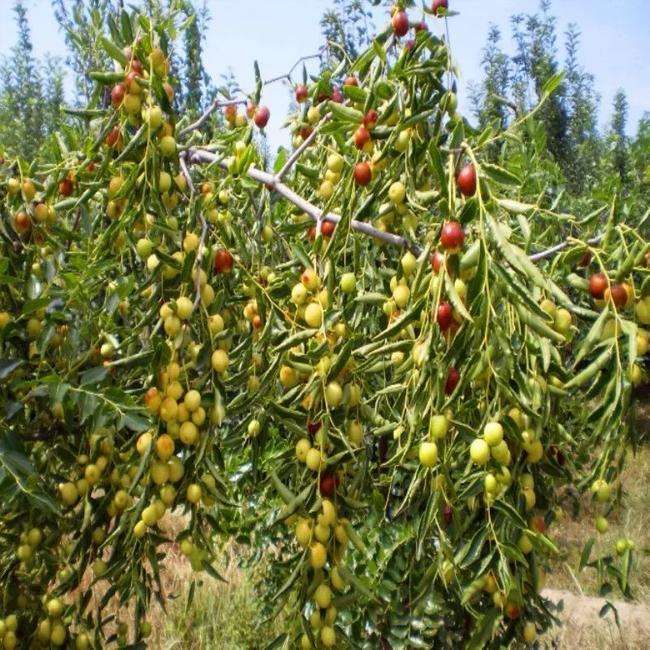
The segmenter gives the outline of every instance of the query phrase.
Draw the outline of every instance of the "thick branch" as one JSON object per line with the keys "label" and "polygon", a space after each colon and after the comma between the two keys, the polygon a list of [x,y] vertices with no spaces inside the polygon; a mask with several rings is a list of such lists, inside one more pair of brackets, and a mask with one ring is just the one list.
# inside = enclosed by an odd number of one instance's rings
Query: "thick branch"
{"label": "thick branch", "polygon": [[[337,224],[341,221],[342,217],[336,213],[330,212],[324,214],[322,210],[302,197],[271,174],[255,167],[250,167],[247,172],[248,176],[259,183],[270,186],[280,195],[311,217],[314,222],[325,220]],[[350,229],[400,247],[406,248],[416,255],[420,255],[421,249],[418,245],[399,235],[382,231],[365,222],[354,220],[350,220]],[[189,163],[218,163],[222,168],[227,169],[227,164],[211,152],[203,150],[194,150],[189,153]]]}
{"label": "thick branch", "polygon": [[[341,221],[342,217],[336,213],[330,212],[324,214],[322,210],[299,195],[280,180],[288,164],[294,164],[301,152],[299,147],[278,174],[274,175],[254,167],[248,168],[247,175],[254,180],[272,188],[283,197],[308,215],[319,225],[324,220],[337,224]],[[381,240],[387,243],[408,249],[418,257],[423,249],[417,244],[402,236],[379,230],[367,222],[351,220],[350,225],[352,230]],[[210,151],[200,149],[187,152],[189,163],[218,163],[222,168],[227,169],[227,163]],[[531,255],[530,260],[536,261],[550,257],[569,246],[570,241],[565,241],[550,248]],[[601,234],[587,241],[588,245],[596,245],[603,239]],[[186,159],[181,158],[184,164]],[[305,145],[307,139],[301,146]]]}

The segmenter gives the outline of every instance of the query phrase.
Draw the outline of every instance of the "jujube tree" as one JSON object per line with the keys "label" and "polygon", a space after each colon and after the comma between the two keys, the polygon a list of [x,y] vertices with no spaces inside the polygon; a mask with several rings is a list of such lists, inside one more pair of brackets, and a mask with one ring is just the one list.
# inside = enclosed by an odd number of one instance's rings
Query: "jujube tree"
{"label": "jujube tree", "polygon": [[[650,319],[649,245],[643,235],[644,220],[615,196],[586,215],[567,213],[539,183],[538,163],[529,154],[535,113],[516,119],[504,132],[475,130],[457,111],[450,51],[398,2],[389,25],[357,59],[295,83],[298,110],[288,118],[295,150],[278,152],[273,170],[264,170],[254,135],[276,117],[261,103],[262,77],[249,97],[219,96],[195,123],[175,113],[167,46],[183,14],[172,10],[165,20],[124,12],[102,44],[115,69],[89,72],[98,85],[94,103],[76,115],[86,126],[59,141],[59,156],[43,165],[7,159],[2,169],[1,386],[4,415],[0,453],[3,645],[96,647],[144,641],[150,632],[146,610],[164,595],[160,577],[166,549],[174,541],[196,571],[218,576],[214,564],[224,535],[247,540],[271,565],[264,574],[267,612],[296,611],[275,647],[425,647],[444,642],[476,647],[533,641],[554,619],[551,603],[541,595],[547,558],[554,553],[553,523],[566,486],[592,491],[602,510],[595,527],[604,531],[632,431],[633,386],[643,381]],[[591,561],[593,539],[582,558],[628,594],[633,544],[626,539]],[[186,528],[170,540],[159,523],[166,513],[185,513]],[[204,136],[203,126],[222,110],[226,127]],[[431,11],[437,21],[451,12],[438,0]],[[543,90],[542,104],[561,80],[555,75]]]}

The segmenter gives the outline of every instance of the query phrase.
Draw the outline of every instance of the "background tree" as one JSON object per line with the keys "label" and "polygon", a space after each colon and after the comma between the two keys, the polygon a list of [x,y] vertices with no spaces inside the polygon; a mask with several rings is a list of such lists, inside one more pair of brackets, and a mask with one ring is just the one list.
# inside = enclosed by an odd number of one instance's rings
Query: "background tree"
{"label": "background tree", "polygon": [[619,89],[614,98],[610,137],[612,145],[612,164],[623,188],[627,186],[629,179],[630,162],[626,130],[628,117],[628,104],[626,95],[623,89]]}
{"label": "background tree", "polygon": [[33,53],[33,45],[26,10],[22,0],[18,0],[14,6],[16,25],[17,41],[8,58],[3,60],[0,69],[0,143],[6,153],[34,159],[49,135],[59,129],[62,123],[63,81],[63,74],[56,60],[50,58],[43,64],[36,60]]}
{"label": "background tree", "polygon": [[360,50],[368,44],[373,30],[372,13],[366,8],[364,0],[334,0],[332,8],[325,11],[320,21],[321,30],[325,42],[325,46],[328,57],[326,61],[329,65],[335,65],[344,56],[353,59],[357,57]]}
{"label": "background tree", "polygon": [[95,86],[93,81],[88,77],[88,72],[101,69],[104,65],[106,60],[106,54],[98,47],[95,35],[103,30],[105,26],[104,22],[106,17],[117,15],[120,0],[53,0],[52,5],[55,17],[63,34],[68,51],[66,62],[68,67],[82,73],[75,75],[75,82],[78,96],[76,103],[80,105],[87,103]]}
{"label": "background tree", "polygon": [[211,97],[210,82],[209,77],[205,69],[203,59],[203,44],[210,20],[210,16],[205,0],[201,8],[197,9],[189,2],[185,10],[187,16],[188,24],[183,37],[182,80],[182,98],[185,110],[192,115],[202,111]]}
{"label": "background tree", "polygon": [[565,71],[567,108],[569,113],[568,123],[571,158],[565,169],[569,185],[574,193],[581,193],[587,190],[596,170],[600,148],[596,119],[599,97],[594,89],[595,78],[580,65],[578,58],[580,32],[576,24],[570,24],[566,33],[566,50]]}
{"label": "background tree", "polygon": [[484,47],[481,63],[484,78],[479,84],[472,87],[471,96],[473,112],[481,128],[494,123],[499,128],[504,128],[508,121],[508,109],[503,100],[509,95],[511,70],[509,57],[500,49],[501,33],[496,25],[491,24],[489,28],[486,46]]}
{"label": "background tree", "polygon": [[[513,88],[517,103],[523,111],[527,110],[538,101],[541,96],[545,85],[560,69],[557,59],[555,18],[550,14],[550,0],[541,0],[539,13],[529,15],[519,14],[512,17],[513,35],[516,46],[516,52],[512,59],[514,70],[514,81]],[[548,149],[565,170],[571,162],[571,152],[568,134],[569,128],[569,117],[566,104],[566,84],[560,84],[556,91],[541,109],[539,116],[545,128]]]}

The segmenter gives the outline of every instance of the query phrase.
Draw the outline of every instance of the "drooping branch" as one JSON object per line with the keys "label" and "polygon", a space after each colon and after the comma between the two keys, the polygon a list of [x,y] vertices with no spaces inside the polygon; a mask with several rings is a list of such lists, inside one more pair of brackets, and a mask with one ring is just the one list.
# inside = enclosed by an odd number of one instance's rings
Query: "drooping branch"
{"label": "drooping branch", "polygon": [[274,77],[264,81],[263,84],[265,86],[285,79],[291,81],[292,79],[291,75],[297,66],[301,63],[305,61],[314,59],[318,58],[322,58],[322,53],[319,52],[311,55],[307,55],[299,58],[290,69],[287,73]]}
{"label": "drooping branch", "polygon": [[[207,236],[208,226],[203,213],[199,210],[198,215],[201,226],[201,233],[195,261],[194,268],[196,274],[195,281],[195,287],[194,310],[199,305],[201,294],[200,269],[203,258],[205,246],[205,240]],[[187,165],[187,152],[182,152],[179,156],[179,163],[181,170],[190,190],[192,196],[195,192],[195,188],[190,175]]]}

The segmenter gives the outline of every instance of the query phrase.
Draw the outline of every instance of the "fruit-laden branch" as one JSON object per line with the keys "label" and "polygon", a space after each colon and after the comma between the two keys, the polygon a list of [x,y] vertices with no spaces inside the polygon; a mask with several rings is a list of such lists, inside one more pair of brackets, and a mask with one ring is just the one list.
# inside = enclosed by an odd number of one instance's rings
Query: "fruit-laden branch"
{"label": "fruit-laden branch", "polygon": [[[319,208],[300,196],[280,180],[286,172],[285,167],[295,162],[302,151],[296,151],[276,176],[251,166],[246,173],[249,177],[258,182],[273,188],[279,194],[306,213],[317,223],[323,220],[338,224],[341,220],[341,216],[332,212],[324,213]],[[379,230],[367,222],[351,220],[350,225],[352,230],[381,240],[388,243],[410,250],[414,255],[419,256],[423,249],[417,244],[406,238],[396,234]],[[186,161],[190,163],[217,163],[227,171],[228,165],[215,154],[205,150],[197,149],[186,152],[186,157],[182,155],[182,169]],[[565,241],[550,248],[531,255],[530,260],[536,261],[550,257],[564,249],[569,245],[570,241]],[[603,239],[601,234],[585,242],[590,245],[596,245]],[[301,146],[306,145],[306,140]]]}
{"label": "fruit-laden branch", "polygon": [[245,99],[240,99],[223,101],[221,100],[215,99],[212,103],[206,110],[197,120],[181,130],[178,134],[179,138],[201,127],[207,120],[213,112],[220,108],[237,105],[244,104],[248,101]]}
{"label": "fruit-laden branch", "polygon": [[[179,138],[184,136],[193,131],[200,128],[217,109],[232,106],[246,104],[249,100],[245,98],[226,100],[215,99],[202,115],[198,119],[181,130],[178,134]],[[321,52],[316,54],[304,56],[298,59],[290,69],[289,72],[264,81],[263,85],[269,85],[278,81],[285,79],[291,80],[291,75],[293,71],[301,62],[322,57]]]}
{"label": "fruit-laden branch", "polygon": [[[247,171],[247,175],[254,180],[270,187],[312,218],[314,222],[325,220],[337,224],[341,221],[342,217],[336,213],[330,212],[324,214],[322,210],[299,195],[286,185],[275,175],[251,166]],[[406,238],[395,234],[382,231],[365,222],[354,220],[350,220],[351,229],[394,245],[406,248],[418,256],[421,252],[421,247]],[[210,151],[198,149],[189,151],[185,161],[192,163],[217,163],[223,168],[227,170],[227,163]]]}

